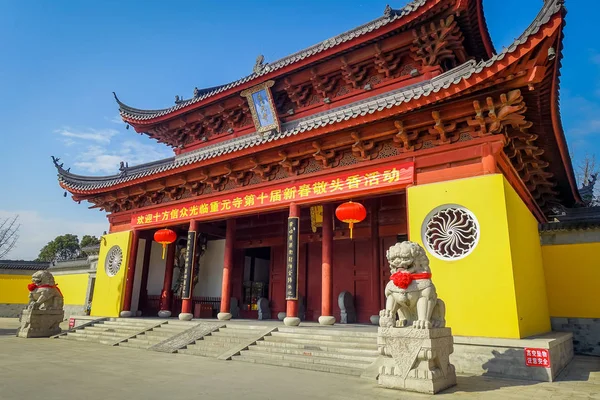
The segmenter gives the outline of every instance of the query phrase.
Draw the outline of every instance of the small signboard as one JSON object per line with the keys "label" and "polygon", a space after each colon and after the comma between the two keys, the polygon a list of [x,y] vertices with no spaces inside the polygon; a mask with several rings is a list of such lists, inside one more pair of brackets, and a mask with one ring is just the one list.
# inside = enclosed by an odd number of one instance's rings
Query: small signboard
{"label": "small signboard", "polygon": [[70,318],[69,321],[69,329],[73,329],[75,326],[75,320],[76,322],[75,318]]}
{"label": "small signboard", "polygon": [[298,300],[298,272],[297,267],[298,263],[299,223],[299,217],[290,217],[288,220],[287,247],[286,256],[286,300]]}
{"label": "small signboard", "polygon": [[525,356],[525,360],[526,366],[531,367],[537,367],[550,368],[550,355],[548,349],[530,348],[525,348],[524,350]]}
{"label": "small signboard", "polygon": [[192,287],[193,272],[194,266],[194,261],[196,249],[196,231],[189,231],[187,239],[187,247],[186,252],[184,269],[182,293],[181,298],[184,299],[190,299],[192,295],[191,291]]}

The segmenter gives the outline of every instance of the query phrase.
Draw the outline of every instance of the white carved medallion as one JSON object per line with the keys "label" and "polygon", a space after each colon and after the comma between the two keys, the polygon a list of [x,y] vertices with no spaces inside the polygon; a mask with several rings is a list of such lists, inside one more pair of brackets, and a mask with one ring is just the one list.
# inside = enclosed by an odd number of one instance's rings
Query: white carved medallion
{"label": "white carved medallion", "polygon": [[105,262],[105,271],[108,276],[111,277],[115,276],[119,271],[122,263],[123,258],[123,254],[121,248],[117,245],[113,245],[108,251]]}
{"label": "white carved medallion", "polygon": [[474,214],[466,208],[456,205],[446,205],[435,209],[428,215],[423,224],[422,231],[422,240],[429,253],[442,260],[459,260],[469,255],[477,245],[479,239],[480,231],[479,224]]}

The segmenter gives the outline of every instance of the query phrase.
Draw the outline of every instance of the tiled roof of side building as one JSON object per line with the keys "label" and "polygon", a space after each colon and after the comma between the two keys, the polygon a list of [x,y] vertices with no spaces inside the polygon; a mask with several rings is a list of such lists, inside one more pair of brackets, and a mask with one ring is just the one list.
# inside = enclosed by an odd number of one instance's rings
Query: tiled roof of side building
{"label": "tiled roof of side building", "polygon": [[17,260],[0,260],[0,270],[4,269],[5,270],[26,270],[31,271],[44,270],[50,268],[50,263],[48,262],[29,261]]}
{"label": "tiled roof of side building", "polygon": [[264,137],[254,133],[206,147],[177,156],[128,168],[122,174],[102,177],[91,177],[72,174],[57,164],[59,181],[68,188],[79,191],[89,191],[106,188],[122,183],[199,162],[244,149],[292,136],[324,126],[343,121],[353,119],[397,106],[425,96],[425,97],[458,84],[476,74],[502,60],[539,31],[540,27],[546,24],[554,14],[562,10],[563,0],[547,0],[534,21],[514,43],[487,61],[476,62],[472,60],[432,79],[410,86],[401,88],[373,97],[283,124],[281,132]]}
{"label": "tiled roof of side building", "polygon": [[365,24],[290,55],[271,63],[264,64],[262,69],[247,76],[227,84],[210,88],[200,90],[195,97],[190,99],[179,102],[174,106],[169,108],[158,110],[143,110],[131,107],[123,103],[115,96],[120,108],[120,112],[123,117],[133,120],[145,120],[159,117],[193,104],[267,74],[349,41],[385,26],[417,10],[426,4],[428,0],[413,0],[401,9],[395,10],[387,8],[384,16],[378,18]]}
{"label": "tiled roof of side building", "polygon": [[559,215],[554,216],[555,221],[543,224],[540,225],[539,230],[542,232],[546,232],[568,230],[581,230],[596,229],[600,228],[600,206],[596,206],[594,207],[590,207],[570,208],[566,209]]}

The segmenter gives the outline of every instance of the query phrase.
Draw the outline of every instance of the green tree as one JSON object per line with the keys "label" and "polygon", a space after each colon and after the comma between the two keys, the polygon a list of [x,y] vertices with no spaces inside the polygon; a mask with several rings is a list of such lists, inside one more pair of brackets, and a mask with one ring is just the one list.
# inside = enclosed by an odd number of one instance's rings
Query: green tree
{"label": "green tree", "polygon": [[57,237],[42,248],[36,261],[43,261],[47,262],[71,260],[77,258],[80,254],[80,244],[77,236],[72,234],[66,234]]}
{"label": "green tree", "polygon": [[100,244],[100,241],[96,236],[84,235],[81,240],[80,243],[80,247],[83,248],[91,246],[95,246]]}

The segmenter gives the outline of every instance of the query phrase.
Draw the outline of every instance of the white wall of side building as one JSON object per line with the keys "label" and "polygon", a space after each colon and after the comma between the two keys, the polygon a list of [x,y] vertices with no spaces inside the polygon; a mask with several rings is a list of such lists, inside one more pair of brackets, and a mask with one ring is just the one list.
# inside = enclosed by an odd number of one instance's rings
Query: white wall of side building
{"label": "white wall of side building", "polygon": [[225,240],[210,240],[205,253],[200,260],[200,264],[198,282],[194,289],[193,296],[212,297],[221,297],[221,292],[224,256],[225,244]]}
{"label": "white wall of side building", "polygon": [[162,259],[162,244],[153,241],[151,250],[148,276],[147,289],[148,295],[160,295],[163,287],[164,279],[164,275],[166,267],[166,252],[165,255],[165,260]]}

